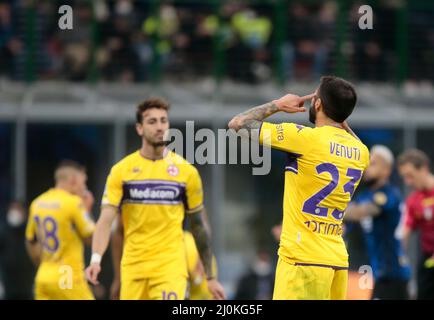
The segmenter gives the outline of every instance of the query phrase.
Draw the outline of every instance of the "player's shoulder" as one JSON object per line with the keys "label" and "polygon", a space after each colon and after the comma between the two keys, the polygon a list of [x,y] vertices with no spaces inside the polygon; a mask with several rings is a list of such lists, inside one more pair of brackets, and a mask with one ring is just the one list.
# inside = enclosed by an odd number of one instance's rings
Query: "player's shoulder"
{"label": "player's shoulder", "polygon": [[82,199],[82,198],[77,195],[64,191],[66,192],[62,192],[59,196],[59,201],[60,201],[63,208],[68,209],[74,209],[81,208],[83,204]]}
{"label": "player's shoulder", "polygon": [[410,205],[414,204],[415,203],[420,201],[422,197],[423,196],[421,192],[417,190],[413,190],[408,196],[406,200],[406,203]]}
{"label": "player's shoulder", "polygon": [[47,192],[47,191],[39,195],[31,201],[29,208],[30,209],[30,213],[36,208],[41,201],[43,201],[46,196]]}
{"label": "player's shoulder", "polygon": [[365,168],[367,168],[370,162],[370,152],[368,147],[360,140],[355,138],[356,137],[351,136],[352,142],[355,147],[359,148],[362,160],[365,165]]}
{"label": "player's shoulder", "polygon": [[297,131],[297,133],[306,134],[310,134],[315,132],[314,129],[316,128],[314,128],[296,123],[292,122],[287,122],[283,123],[284,127],[293,129]]}
{"label": "player's shoulder", "polygon": [[197,168],[186,159],[180,155],[172,151],[169,151],[165,158],[165,161],[167,161],[169,165],[173,165],[177,166],[185,172],[188,173],[198,173],[198,172]]}
{"label": "player's shoulder", "polygon": [[135,164],[139,160],[140,156],[140,154],[138,150],[136,151],[131,153],[126,156],[114,164],[111,169],[112,173],[114,171],[121,171]]}
{"label": "player's shoulder", "polygon": [[362,141],[355,138],[354,137],[355,142],[359,144],[361,149],[362,149],[364,153],[366,153],[369,157],[370,152],[369,148],[366,146],[367,145],[362,142]]}
{"label": "player's shoulder", "polygon": [[38,208],[49,208],[68,209],[72,207],[74,208],[79,207],[82,203],[82,199],[78,196],[64,190],[56,189],[50,189],[37,197],[31,202],[30,207],[31,211]]}
{"label": "player's shoulder", "polygon": [[390,183],[389,183],[384,186],[385,192],[386,192],[394,196],[398,196],[397,197],[401,196],[401,192],[399,188],[396,186]]}
{"label": "player's shoulder", "polygon": [[120,167],[136,162],[140,157],[140,151],[138,150],[135,151],[127,155],[116,163],[114,166]]}
{"label": "player's shoulder", "polygon": [[396,186],[390,183],[388,183],[382,188],[381,193],[384,193],[389,203],[392,202],[397,204],[401,202],[402,198],[400,189]]}

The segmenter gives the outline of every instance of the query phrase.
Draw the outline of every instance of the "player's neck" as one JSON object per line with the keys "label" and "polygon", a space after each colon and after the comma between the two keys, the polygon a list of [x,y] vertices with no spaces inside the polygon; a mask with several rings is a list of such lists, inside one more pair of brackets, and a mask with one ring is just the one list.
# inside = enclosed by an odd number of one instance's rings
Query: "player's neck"
{"label": "player's neck", "polygon": [[318,117],[316,120],[316,124],[315,122],[316,127],[329,126],[337,127],[338,128],[343,129],[342,123],[339,123],[329,118],[325,117]]}
{"label": "player's neck", "polygon": [[56,189],[64,191],[70,193],[72,193],[70,189],[66,184],[61,182],[57,182],[54,187],[54,189]]}
{"label": "player's neck", "polygon": [[432,174],[428,174],[430,175],[428,176],[425,184],[425,190],[428,191],[433,190],[434,188],[434,176]]}
{"label": "player's neck", "polygon": [[388,180],[388,178],[381,178],[379,179],[378,179],[376,183],[369,188],[372,190],[377,190],[381,188],[385,185],[387,184]]}
{"label": "player's neck", "polygon": [[164,158],[164,154],[165,146],[154,146],[144,142],[141,147],[140,152],[141,156],[147,159],[155,161],[155,160],[159,160]]}

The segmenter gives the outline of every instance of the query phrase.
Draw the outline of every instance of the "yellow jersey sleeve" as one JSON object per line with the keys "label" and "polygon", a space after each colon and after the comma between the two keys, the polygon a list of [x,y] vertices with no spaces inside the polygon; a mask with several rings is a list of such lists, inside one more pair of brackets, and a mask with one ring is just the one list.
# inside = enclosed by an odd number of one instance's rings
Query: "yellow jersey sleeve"
{"label": "yellow jersey sleeve", "polygon": [[25,232],[25,236],[27,241],[33,242],[37,240],[37,226],[33,217],[33,211],[32,207],[34,207],[31,205]]}
{"label": "yellow jersey sleeve", "polygon": [[192,172],[188,178],[186,184],[186,212],[189,213],[197,212],[203,208],[203,191],[201,178],[196,168],[192,167],[193,168]]}
{"label": "yellow jersey sleeve", "polygon": [[71,205],[72,220],[75,227],[80,236],[83,238],[89,237],[94,233],[95,225],[89,214],[85,209],[84,205],[81,200],[77,201],[74,201]]}
{"label": "yellow jersey sleeve", "polygon": [[119,207],[121,203],[123,195],[123,187],[122,183],[121,170],[119,166],[114,166],[111,170],[106,182],[105,190],[104,191],[101,205],[109,205]]}
{"label": "yellow jersey sleeve", "polygon": [[262,145],[285,151],[300,154],[307,154],[313,143],[310,141],[312,128],[307,127],[293,123],[285,123],[275,124],[267,122],[263,122],[260,130],[259,141]]}

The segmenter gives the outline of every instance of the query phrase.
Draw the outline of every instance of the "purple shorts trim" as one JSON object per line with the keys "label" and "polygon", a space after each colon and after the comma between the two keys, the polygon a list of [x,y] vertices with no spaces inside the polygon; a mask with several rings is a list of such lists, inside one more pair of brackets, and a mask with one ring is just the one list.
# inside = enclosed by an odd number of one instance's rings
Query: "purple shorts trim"
{"label": "purple shorts trim", "polygon": [[347,270],[350,268],[346,267],[342,267],[330,265],[319,264],[305,263],[295,263],[295,266],[313,266],[320,267],[331,268],[337,270]]}

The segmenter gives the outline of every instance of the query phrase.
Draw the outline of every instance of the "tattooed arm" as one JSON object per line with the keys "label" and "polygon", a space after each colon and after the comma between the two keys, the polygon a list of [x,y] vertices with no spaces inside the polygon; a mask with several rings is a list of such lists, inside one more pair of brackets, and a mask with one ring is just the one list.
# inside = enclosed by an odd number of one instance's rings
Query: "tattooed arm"
{"label": "tattooed arm", "polygon": [[236,116],[230,121],[228,125],[230,129],[233,129],[238,132],[242,129],[247,129],[249,137],[254,138],[253,132],[258,132],[263,120],[275,113],[281,111],[289,113],[303,112],[307,110],[303,106],[304,102],[313,98],[314,94],[312,94],[302,97],[292,94],[288,94],[281,98],[251,109]]}
{"label": "tattooed arm", "polygon": [[226,298],[224,290],[220,283],[212,275],[212,259],[213,255],[211,249],[210,237],[206,226],[204,221],[203,216],[202,210],[189,214],[190,230],[195,240],[196,245],[199,253],[200,258],[204,267],[208,282],[208,288],[212,295],[213,295],[214,299],[221,300]]}
{"label": "tattooed arm", "polygon": [[233,129],[238,132],[241,129],[247,129],[250,137],[252,137],[252,133],[254,129],[259,129],[264,119],[279,111],[280,111],[277,105],[273,101],[265,104],[248,110],[236,116],[230,121],[228,125],[230,129]]}

